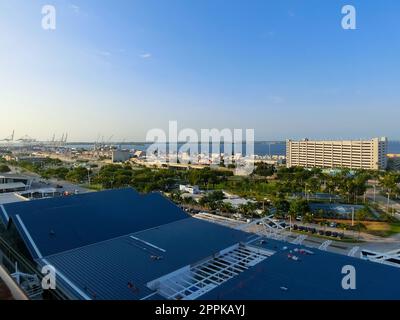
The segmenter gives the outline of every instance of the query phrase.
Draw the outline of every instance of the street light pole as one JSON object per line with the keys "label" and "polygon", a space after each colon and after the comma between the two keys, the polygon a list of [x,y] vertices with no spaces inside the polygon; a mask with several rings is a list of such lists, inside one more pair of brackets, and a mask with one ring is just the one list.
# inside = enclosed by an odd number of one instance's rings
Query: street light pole
{"label": "street light pole", "polygon": [[376,202],[376,185],[373,185],[374,193],[374,202]]}
{"label": "street light pole", "polygon": [[307,197],[307,183],[305,183],[304,191],[304,195],[306,199]]}
{"label": "street light pole", "polygon": [[90,170],[91,169],[87,168],[88,174],[88,181],[90,187],[91,183]]}

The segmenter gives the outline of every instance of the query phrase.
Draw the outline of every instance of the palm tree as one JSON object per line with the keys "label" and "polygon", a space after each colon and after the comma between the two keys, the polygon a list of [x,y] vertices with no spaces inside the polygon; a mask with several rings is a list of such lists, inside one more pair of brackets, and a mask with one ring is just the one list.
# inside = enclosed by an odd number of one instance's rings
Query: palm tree
{"label": "palm tree", "polygon": [[303,217],[303,222],[307,223],[311,223],[315,220],[312,218],[314,218],[312,214],[310,213],[306,213]]}
{"label": "palm tree", "polygon": [[290,205],[289,209],[290,225],[290,230],[292,230],[292,223],[300,213],[298,210],[298,201],[294,200],[296,201],[291,202]]}
{"label": "palm tree", "polygon": [[400,183],[400,175],[392,172],[386,172],[384,175],[379,178],[379,183],[382,188],[386,191],[389,191],[389,194],[395,194],[400,192],[399,188],[398,183]]}
{"label": "palm tree", "polygon": [[290,203],[286,200],[282,198],[279,198],[274,201],[274,205],[276,209],[278,214],[285,214],[289,211],[290,207]]}
{"label": "palm tree", "polygon": [[356,212],[356,218],[358,222],[357,226],[358,230],[358,240],[360,237],[360,233],[362,224],[362,220],[363,221],[366,219],[367,215],[366,209],[361,209]]}
{"label": "palm tree", "polygon": [[230,203],[225,202],[221,202],[220,205],[219,209],[223,212],[228,213],[233,213],[235,211],[233,207]]}

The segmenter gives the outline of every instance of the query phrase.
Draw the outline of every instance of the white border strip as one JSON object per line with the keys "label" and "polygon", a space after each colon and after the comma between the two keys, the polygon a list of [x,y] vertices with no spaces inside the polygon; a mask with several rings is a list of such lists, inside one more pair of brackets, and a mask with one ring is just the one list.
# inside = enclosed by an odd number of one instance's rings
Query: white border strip
{"label": "white border strip", "polygon": [[8,224],[9,220],[9,215],[7,213],[7,211],[6,211],[4,206],[2,205],[0,205],[0,207],[7,221]]}
{"label": "white border strip", "polygon": [[165,253],[166,251],[166,250],[159,247],[148,242],[133,236],[130,236],[130,238],[131,238],[145,244],[149,246]]}
{"label": "white border strip", "polygon": [[37,247],[29,232],[25,226],[19,215],[18,214],[15,216],[16,218],[20,224],[25,234],[30,242],[38,257],[38,258],[42,258],[42,254],[41,253]]}
{"label": "white border strip", "polygon": [[[63,279],[67,284],[86,300],[92,300],[91,298],[80,289],[74,284],[65,276],[55,268],[54,268],[56,271],[56,275]],[[43,262],[47,265],[52,266],[46,259],[42,259],[42,263]]]}

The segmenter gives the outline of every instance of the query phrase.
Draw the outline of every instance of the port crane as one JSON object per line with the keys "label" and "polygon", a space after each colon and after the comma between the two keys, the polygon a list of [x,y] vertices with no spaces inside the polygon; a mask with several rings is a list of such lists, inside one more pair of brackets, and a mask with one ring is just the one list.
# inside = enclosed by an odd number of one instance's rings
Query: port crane
{"label": "port crane", "polygon": [[31,143],[36,142],[36,140],[27,135],[24,135],[24,136],[17,140],[18,141],[26,143]]}
{"label": "port crane", "polygon": [[1,141],[11,142],[14,141],[15,130],[13,130],[12,134],[4,139],[2,140],[0,140]]}

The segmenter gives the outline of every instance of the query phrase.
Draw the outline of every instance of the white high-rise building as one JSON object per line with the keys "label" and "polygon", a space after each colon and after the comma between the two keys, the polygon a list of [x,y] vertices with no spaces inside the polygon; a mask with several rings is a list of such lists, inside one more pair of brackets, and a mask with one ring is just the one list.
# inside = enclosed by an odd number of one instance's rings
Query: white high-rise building
{"label": "white high-rise building", "polygon": [[376,138],[369,140],[351,140],[329,141],[322,141],[305,139],[300,141],[287,140],[286,145],[286,157],[287,167],[299,166],[309,168],[315,167],[322,168],[341,168],[379,170],[386,169],[387,163],[387,149],[388,141],[386,137],[381,138]]}

